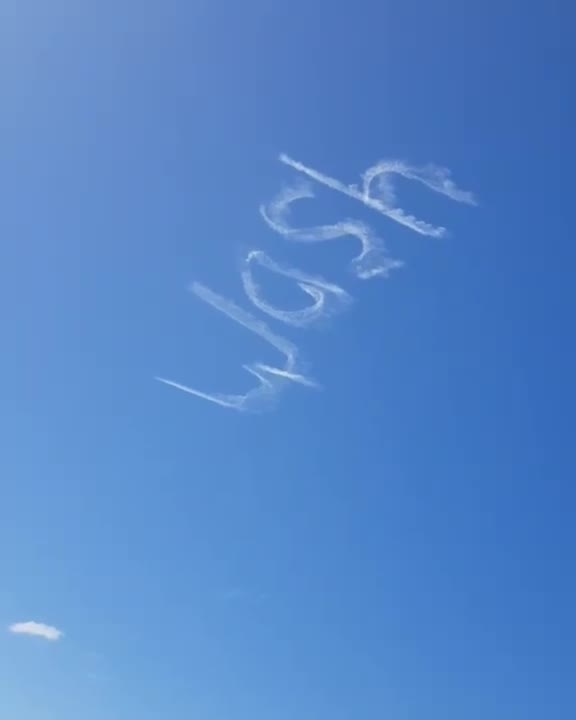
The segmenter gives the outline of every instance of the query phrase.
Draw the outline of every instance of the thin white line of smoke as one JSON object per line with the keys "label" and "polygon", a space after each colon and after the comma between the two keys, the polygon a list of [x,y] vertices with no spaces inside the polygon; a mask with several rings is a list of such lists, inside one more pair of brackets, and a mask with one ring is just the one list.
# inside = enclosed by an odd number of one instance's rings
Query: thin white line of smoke
{"label": "thin white line of smoke", "polygon": [[[411,215],[406,214],[402,208],[393,206],[397,199],[391,181],[391,176],[396,175],[422,183],[430,189],[455,201],[476,206],[477,201],[473,193],[459,189],[451,178],[450,170],[430,164],[421,168],[413,167],[401,161],[380,161],[366,170],[362,176],[362,189],[355,185],[347,185],[336,179],[319,172],[309,167],[285,154],[280,154],[280,161],[316,181],[361,202],[372,209],[421,234],[436,237],[441,237],[446,234],[446,228],[434,226]],[[372,188],[375,182],[377,186],[376,191]]]}
{"label": "thin white line of smoke", "polygon": [[354,272],[361,280],[377,276],[387,277],[391,270],[401,267],[403,263],[388,256],[383,242],[368,225],[358,220],[348,219],[334,223],[306,228],[292,228],[289,223],[291,204],[298,200],[315,198],[315,194],[310,183],[303,182],[284,189],[266,206],[262,205],[259,210],[263,218],[270,228],[290,240],[309,243],[324,242],[350,236],[359,239],[361,246],[361,252],[351,263]]}
{"label": "thin white line of smoke", "polygon": [[284,367],[279,368],[260,363],[242,366],[250,373],[259,379],[261,384],[244,394],[206,393],[162,377],[156,377],[158,381],[195,396],[227,408],[256,411],[266,409],[281,389],[290,381],[310,387],[318,387],[316,382],[302,374],[299,368],[297,347],[287,339],[274,333],[266,324],[238,306],[200,283],[194,282],[190,289],[202,300],[266,341],[284,355],[286,359]]}
{"label": "thin white line of smoke", "polygon": [[[283,265],[271,259],[263,251],[254,250],[247,255],[241,275],[245,292],[248,297],[257,308],[274,318],[287,324],[298,327],[305,327],[331,316],[343,310],[352,303],[352,298],[344,289],[320,277],[311,275],[300,270]],[[251,266],[254,262],[277,274],[294,279],[301,290],[313,299],[313,304],[299,310],[283,310],[276,308],[265,300],[258,284],[254,279]]]}

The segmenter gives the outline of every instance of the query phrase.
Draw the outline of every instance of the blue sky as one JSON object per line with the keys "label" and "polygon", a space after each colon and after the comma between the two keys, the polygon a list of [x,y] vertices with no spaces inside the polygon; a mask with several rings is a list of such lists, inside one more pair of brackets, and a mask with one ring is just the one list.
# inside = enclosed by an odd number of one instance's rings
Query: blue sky
{"label": "blue sky", "polygon": [[[566,3],[462,3],[455,0],[245,2],[4,0],[0,25],[0,77],[2,88],[0,293],[2,301],[0,508],[0,711],[11,720],[193,718],[205,720],[501,719],[574,716],[574,465],[574,262],[570,156],[575,115],[569,106],[574,10]],[[451,231],[442,239],[420,235],[350,197],[315,183],[317,198],[292,206],[295,226],[352,220],[367,224],[406,265],[386,278],[358,279],[348,266],[360,249],[355,238],[305,244],[273,232],[258,212],[300,175],[278,159],[281,152],[348,185],[382,158],[448,167],[459,186],[478,195],[478,207],[457,203],[401,176],[395,186],[405,212]],[[340,287],[354,299],[347,310],[314,328],[292,327],[256,309],[242,288],[242,262],[251,249]],[[283,367],[277,350],[188,291],[196,281],[240,307],[298,349],[302,371],[323,387],[316,390],[291,381],[266,413],[237,412],[154,381],[159,375],[208,393],[244,394],[256,381],[241,366],[259,363]],[[287,277],[253,268],[268,303],[291,310],[310,302]],[[10,631],[27,622],[44,623],[64,633],[55,640]]]}

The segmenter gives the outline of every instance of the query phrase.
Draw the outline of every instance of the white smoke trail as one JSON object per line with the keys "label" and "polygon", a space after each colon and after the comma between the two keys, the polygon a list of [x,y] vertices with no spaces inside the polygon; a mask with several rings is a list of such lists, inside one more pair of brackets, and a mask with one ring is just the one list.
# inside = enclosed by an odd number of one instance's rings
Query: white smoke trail
{"label": "white smoke trail", "polygon": [[[285,188],[268,205],[259,207],[262,217],[271,228],[289,239],[301,242],[322,242],[348,236],[356,237],[361,243],[362,251],[352,262],[353,270],[359,278],[366,279],[377,275],[388,276],[391,270],[401,267],[403,262],[391,258],[387,255],[382,241],[373,232],[370,227],[359,221],[349,219],[332,224],[305,228],[294,228],[289,225],[290,205],[297,200],[315,198],[311,183],[301,183],[296,186]],[[310,176],[314,178],[315,171],[310,171]]]}
{"label": "white smoke trail", "polygon": [[269,343],[286,357],[285,367],[279,368],[260,363],[242,366],[261,382],[258,386],[244,394],[206,393],[171,380],[160,377],[155,378],[160,382],[218,405],[243,411],[264,409],[277,394],[289,381],[316,388],[316,383],[298,371],[298,348],[288,340],[274,333],[264,322],[260,321],[231,301],[219,295],[202,284],[196,282],[192,284],[191,289],[199,298]]}
{"label": "white smoke trail", "polygon": [[[421,168],[412,167],[400,161],[380,161],[366,171],[362,177],[362,189],[353,184],[348,185],[306,166],[283,153],[280,157],[281,162],[306,175],[312,179],[361,202],[372,209],[421,234],[434,237],[441,237],[446,234],[446,228],[433,225],[406,213],[402,208],[395,206],[396,200],[390,177],[395,174],[422,183],[430,189],[455,201],[474,205],[477,201],[472,193],[459,189],[451,179],[450,170],[432,165]],[[373,192],[372,183],[378,180],[377,195]]]}
{"label": "white smoke trail", "polygon": [[[297,269],[284,266],[274,261],[262,251],[256,250],[249,253],[244,263],[244,267],[241,274],[245,292],[254,305],[262,311],[278,320],[297,327],[304,327],[333,315],[342,310],[352,302],[351,296],[339,286],[329,282],[323,278],[311,275]],[[271,271],[295,280],[300,288],[314,300],[313,304],[305,308],[297,310],[283,310],[275,307],[264,300],[259,286],[254,279],[251,267],[251,263],[257,263],[261,266]]]}
{"label": "white smoke trail", "polygon": [[[245,292],[256,307],[276,319],[297,327],[304,327],[343,309],[353,300],[342,288],[321,278],[278,264],[261,251],[251,251],[246,259],[241,275]],[[400,161],[380,161],[364,172],[361,185],[348,185],[315,170],[283,154],[279,157],[282,162],[311,179],[360,202],[387,217],[425,236],[438,237],[445,235],[447,228],[433,225],[405,212],[398,204],[392,181],[394,175],[419,182],[434,191],[458,202],[477,204],[474,195],[457,187],[451,178],[449,170],[431,165],[423,168],[412,167]],[[263,409],[290,382],[316,388],[316,383],[303,374],[299,361],[297,346],[275,333],[265,323],[200,283],[193,283],[191,290],[202,300],[269,343],[285,357],[285,366],[278,368],[260,362],[242,366],[260,381],[258,385],[244,394],[207,393],[161,377],[155,379],[172,387],[222,406],[243,411]],[[329,241],[348,236],[357,238],[361,245],[361,253],[350,263],[358,278],[366,279],[376,276],[387,276],[394,269],[401,267],[403,263],[390,257],[381,239],[375,235],[369,226],[357,220],[347,219],[336,223],[304,228],[294,228],[289,224],[291,205],[295,201],[315,197],[311,184],[307,182],[284,190],[269,204],[260,208],[261,216],[271,228],[291,240],[311,243]],[[272,305],[265,300],[252,272],[252,263],[257,263],[264,268],[295,280],[302,291],[312,298],[312,304],[300,310],[283,310]]]}

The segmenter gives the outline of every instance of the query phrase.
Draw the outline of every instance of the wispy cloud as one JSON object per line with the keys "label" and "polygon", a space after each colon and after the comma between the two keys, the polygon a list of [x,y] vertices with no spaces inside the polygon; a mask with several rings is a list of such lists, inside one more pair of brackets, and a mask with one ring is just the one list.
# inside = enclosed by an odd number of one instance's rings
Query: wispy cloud
{"label": "wispy cloud", "polygon": [[57,628],[46,624],[33,621],[14,623],[8,628],[11,633],[25,635],[40,637],[49,641],[57,641],[63,636],[63,632]]}

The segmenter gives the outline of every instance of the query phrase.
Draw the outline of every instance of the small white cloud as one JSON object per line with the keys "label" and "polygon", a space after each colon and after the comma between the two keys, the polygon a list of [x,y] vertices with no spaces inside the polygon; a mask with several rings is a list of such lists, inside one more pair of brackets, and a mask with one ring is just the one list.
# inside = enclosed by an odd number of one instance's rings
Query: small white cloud
{"label": "small white cloud", "polygon": [[55,627],[41,623],[30,621],[12,624],[9,628],[9,631],[14,634],[20,634],[40,637],[49,641],[57,641],[63,636],[63,632]]}

